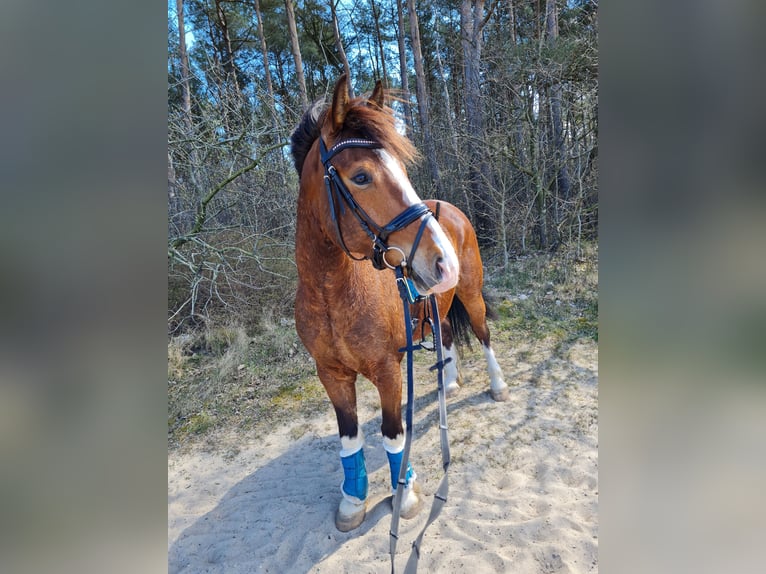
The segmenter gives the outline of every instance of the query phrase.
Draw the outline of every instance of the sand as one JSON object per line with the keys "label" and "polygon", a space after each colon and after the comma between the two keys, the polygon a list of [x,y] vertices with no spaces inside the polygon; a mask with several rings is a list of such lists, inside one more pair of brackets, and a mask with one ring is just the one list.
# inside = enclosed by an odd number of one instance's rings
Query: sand
{"label": "sand", "polygon": [[[488,379],[480,351],[467,354],[463,360],[464,385],[459,394],[448,400],[448,421],[452,459],[448,502],[423,539],[419,572],[585,573],[598,571],[598,426],[597,343],[581,340],[574,343],[533,342],[512,350],[496,346],[495,350],[511,392],[510,401],[496,404],[488,395]],[[367,516],[360,528],[346,534],[336,531],[333,518],[340,498],[341,469],[335,416],[328,402],[327,412],[311,417],[301,416],[265,436],[222,434],[221,445],[236,443],[238,452],[232,456],[223,446],[212,453],[199,446],[170,452],[168,468],[168,540],[170,573],[320,572],[390,573],[389,534],[391,514],[389,472],[382,446],[377,392],[368,381],[359,379],[359,419],[365,435],[370,498]],[[422,527],[442,475],[434,376],[419,364],[417,372],[414,438],[411,457],[426,497],[426,508],[414,519],[401,521],[395,571],[403,572],[412,543]]]}

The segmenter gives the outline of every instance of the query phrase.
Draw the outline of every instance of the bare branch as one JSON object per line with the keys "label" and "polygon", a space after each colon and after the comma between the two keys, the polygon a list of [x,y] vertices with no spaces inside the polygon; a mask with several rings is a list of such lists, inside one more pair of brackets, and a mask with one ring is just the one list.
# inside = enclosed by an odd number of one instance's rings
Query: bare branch
{"label": "bare branch", "polygon": [[246,173],[256,168],[260,163],[268,152],[276,150],[288,145],[288,141],[282,141],[264,149],[262,155],[248,165],[242,168],[225,179],[212,189],[201,201],[197,211],[194,225],[191,231],[187,236],[175,238],[171,242],[172,247],[176,249],[188,242],[194,236],[201,232],[205,224],[207,207],[214,197],[230,183]]}

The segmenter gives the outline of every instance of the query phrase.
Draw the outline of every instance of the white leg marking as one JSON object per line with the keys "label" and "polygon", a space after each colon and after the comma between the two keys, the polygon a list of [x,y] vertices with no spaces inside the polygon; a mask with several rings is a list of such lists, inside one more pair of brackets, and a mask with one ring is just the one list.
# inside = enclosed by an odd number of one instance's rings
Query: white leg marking
{"label": "white leg marking", "polygon": [[349,437],[341,436],[341,442],[342,448],[340,454],[341,457],[346,457],[354,454],[364,447],[364,438],[361,429],[359,429],[356,437]]}
{"label": "white leg marking", "polygon": [[444,359],[452,358],[444,367],[444,381],[445,391],[447,395],[451,395],[457,392],[460,388],[458,383],[459,375],[457,362],[458,358],[455,344],[453,343],[452,347],[449,349],[444,348]]}
{"label": "white leg marking", "polygon": [[421,495],[422,490],[417,480],[417,474],[413,469],[412,479],[404,488],[402,495],[402,500],[400,510],[400,515],[402,518],[409,519],[417,515],[423,504],[423,498]]}
{"label": "white leg marking", "polygon": [[392,454],[397,454],[403,451],[405,442],[405,437],[403,433],[399,433],[394,439],[390,439],[384,436],[383,437],[383,446],[386,451]]}
{"label": "white leg marking", "polygon": [[490,381],[490,388],[492,397],[496,400],[501,401],[506,400],[508,397],[507,385],[504,380],[502,371],[497,361],[494,353],[491,347],[482,345],[482,346],[487,364]]}

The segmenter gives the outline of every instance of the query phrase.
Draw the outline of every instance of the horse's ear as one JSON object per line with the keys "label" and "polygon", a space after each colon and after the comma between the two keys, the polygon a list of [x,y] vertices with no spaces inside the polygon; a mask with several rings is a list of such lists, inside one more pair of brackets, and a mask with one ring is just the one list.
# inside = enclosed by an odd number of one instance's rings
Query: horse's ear
{"label": "horse's ear", "polygon": [[384,107],[384,91],[383,84],[381,80],[377,80],[373,91],[371,95],[368,100],[368,104],[374,107],[381,109]]}
{"label": "horse's ear", "polygon": [[338,131],[342,128],[348,107],[349,102],[348,79],[345,73],[340,76],[335,85],[330,115],[332,123],[332,131]]}

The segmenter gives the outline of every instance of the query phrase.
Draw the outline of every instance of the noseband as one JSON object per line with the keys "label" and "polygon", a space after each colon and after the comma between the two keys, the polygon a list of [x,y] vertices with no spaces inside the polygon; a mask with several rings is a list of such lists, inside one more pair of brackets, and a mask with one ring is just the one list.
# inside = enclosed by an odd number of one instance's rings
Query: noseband
{"label": "noseband", "polygon": [[[410,206],[384,226],[379,226],[364,210],[355,199],[330,161],[334,156],[343,150],[349,148],[382,149],[382,145],[375,141],[360,139],[345,139],[328,149],[320,136],[320,154],[325,172],[324,177],[331,214],[341,247],[350,258],[358,261],[371,259],[373,265],[378,271],[386,268],[395,269],[387,260],[385,254],[392,249],[402,254],[401,268],[408,269],[412,260],[432,211],[422,202]],[[372,241],[372,257],[354,257],[348,249],[342,235],[338,212],[345,214],[346,205]],[[399,247],[387,245],[387,239],[391,234],[404,228],[421,217],[422,221],[408,257]]]}

